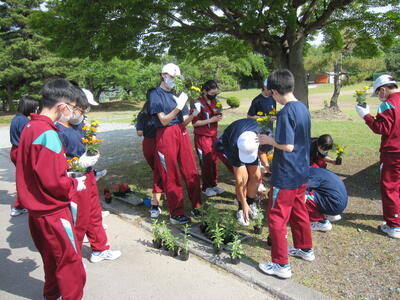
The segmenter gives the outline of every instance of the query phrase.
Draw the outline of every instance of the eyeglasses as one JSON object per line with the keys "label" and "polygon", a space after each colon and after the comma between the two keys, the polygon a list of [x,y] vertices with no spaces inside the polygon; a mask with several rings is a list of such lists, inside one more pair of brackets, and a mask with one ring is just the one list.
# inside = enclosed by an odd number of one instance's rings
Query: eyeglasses
{"label": "eyeglasses", "polygon": [[78,111],[82,113],[80,114],[82,114],[86,111],[81,108],[77,106],[75,106],[70,103],[65,103],[66,105],[71,107],[72,108],[72,112],[76,112]]}

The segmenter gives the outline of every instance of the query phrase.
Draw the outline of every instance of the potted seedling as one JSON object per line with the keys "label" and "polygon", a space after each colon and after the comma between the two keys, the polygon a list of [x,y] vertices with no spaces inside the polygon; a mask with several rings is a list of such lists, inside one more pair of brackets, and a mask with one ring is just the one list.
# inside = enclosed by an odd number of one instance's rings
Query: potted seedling
{"label": "potted seedling", "polygon": [[178,254],[179,248],[178,250],[177,238],[173,235],[171,231],[169,229],[169,231],[165,236],[165,245],[171,256],[176,257]]}
{"label": "potted seedling", "polygon": [[225,221],[224,228],[225,226],[224,243],[227,244],[233,241],[233,239],[236,234],[237,224],[237,220],[232,215],[228,215],[227,217],[226,215]]}
{"label": "potted seedling", "polygon": [[263,221],[264,217],[264,213],[262,209],[260,208],[258,212],[257,218],[256,218],[254,227],[253,227],[255,235],[256,234],[261,234],[262,232]]}
{"label": "potted seedling", "polygon": [[224,240],[223,235],[224,237],[224,229],[225,228],[221,227],[217,222],[214,228],[213,228],[211,232],[211,236],[213,241],[213,245],[214,253],[216,254],[220,254],[222,251],[223,244]]}
{"label": "potted seedling", "polygon": [[244,250],[238,235],[235,235],[233,242],[232,242],[228,244],[230,247],[230,255],[231,261],[233,264],[237,264],[239,263],[241,258],[244,254]]}
{"label": "potted seedling", "polygon": [[218,209],[213,205],[211,205],[208,207],[206,220],[207,226],[207,228],[205,234],[209,239],[212,239],[212,230],[215,229],[216,224],[219,223],[220,223],[220,217]]}
{"label": "potted seedling", "polygon": [[170,235],[172,235],[171,231],[165,221],[162,221],[160,226],[161,230],[161,234],[162,244],[163,249],[168,251],[169,250],[166,244],[166,241]]}
{"label": "potted seedling", "polygon": [[207,229],[206,215],[207,213],[205,206],[204,205],[201,207],[197,209],[199,210],[201,219],[200,220],[200,230],[204,235]]}
{"label": "potted seedling", "polygon": [[185,224],[184,227],[184,229],[182,241],[182,245],[180,249],[178,257],[179,257],[180,260],[187,261],[189,257],[189,253],[190,243],[189,236],[190,226],[189,224]]}
{"label": "potted seedling", "polygon": [[152,241],[153,242],[153,246],[157,249],[160,249],[162,246],[162,236],[161,227],[160,223],[156,220],[152,223],[152,230],[154,238]]}

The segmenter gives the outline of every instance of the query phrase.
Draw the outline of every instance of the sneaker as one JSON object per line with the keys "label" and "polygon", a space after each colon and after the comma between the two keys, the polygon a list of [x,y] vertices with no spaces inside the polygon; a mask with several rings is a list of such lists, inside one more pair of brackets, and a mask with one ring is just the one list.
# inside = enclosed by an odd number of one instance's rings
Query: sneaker
{"label": "sneaker", "polygon": [[105,250],[101,252],[99,252],[93,251],[91,255],[90,260],[92,263],[96,263],[101,261],[104,260],[114,260],[120,257],[122,253],[120,252],[122,251],[114,250],[115,251],[109,250]]}
{"label": "sneaker", "polygon": [[325,219],[329,220],[331,222],[335,222],[341,220],[341,215],[325,215]]}
{"label": "sneaker", "polygon": [[285,266],[280,266],[279,264],[271,262],[260,262],[259,264],[259,268],[265,273],[269,275],[274,275],[281,278],[286,279],[291,277],[292,276],[291,265],[289,264],[283,265]]}
{"label": "sneaker", "polygon": [[105,169],[101,171],[96,171],[96,181],[100,180],[99,179],[103,177],[107,174],[107,170]]}
{"label": "sneaker", "polygon": [[15,216],[21,215],[21,214],[29,212],[27,211],[29,210],[22,208],[24,209],[19,209],[12,207],[11,209],[10,216],[14,217]]}
{"label": "sneaker", "polygon": [[216,193],[217,195],[221,194],[225,192],[225,190],[217,186],[216,186],[212,188]]}
{"label": "sneaker", "polygon": [[251,210],[249,213],[249,215],[252,219],[256,219],[258,215],[258,209],[256,203],[252,203],[254,204],[250,204],[249,206]]}
{"label": "sneaker", "polygon": [[150,211],[150,217],[153,218],[158,218],[161,212],[161,208],[157,206],[157,208],[152,208],[148,211]]}
{"label": "sneaker", "polygon": [[110,215],[110,212],[108,211],[102,211],[102,218],[104,218]]}
{"label": "sneaker", "polygon": [[183,215],[179,216],[172,216],[170,217],[170,221],[172,224],[176,224],[183,225],[189,222],[190,220],[187,216]]}
{"label": "sneaker", "polygon": [[202,191],[203,194],[209,197],[215,196],[217,195],[216,191],[212,188],[208,188],[204,191]]}
{"label": "sneaker", "polygon": [[201,211],[197,208],[194,208],[191,212],[192,217],[196,218],[200,218],[202,215]]}
{"label": "sneaker", "polygon": [[288,251],[289,255],[299,257],[307,261],[311,261],[315,260],[315,257],[314,250],[312,249],[308,251],[304,251],[301,249],[296,248],[292,246],[289,246]]}
{"label": "sneaker", "polygon": [[245,226],[250,226],[249,221],[246,222],[244,219],[244,215],[243,210],[238,210],[237,213],[237,220],[240,225]]}
{"label": "sneaker", "polygon": [[388,235],[389,237],[396,238],[400,238],[400,227],[391,227],[386,224],[382,224],[380,227],[381,231],[382,231]]}
{"label": "sneaker", "polygon": [[102,223],[102,225],[105,231],[106,230],[108,229],[108,225],[104,223]]}
{"label": "sneaker", "polygon": [[265,192],[267,190],[263,183],[260,183],[258,187],[258,192]]}
{"label": "sneaker", "polygon": [[312,230],[326,232],[332,229],[332,225],[329,220],[325,220],[323,221],[313,222],[309,223],[311,224],[311,228]]}

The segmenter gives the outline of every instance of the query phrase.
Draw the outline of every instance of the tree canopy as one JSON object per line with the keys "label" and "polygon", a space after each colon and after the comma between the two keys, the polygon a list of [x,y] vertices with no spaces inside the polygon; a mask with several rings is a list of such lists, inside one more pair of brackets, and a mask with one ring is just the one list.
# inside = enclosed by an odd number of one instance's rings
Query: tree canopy
{"label": "tree canopy", "polygon": [[[333,24],[343,24],[356,27],[363,31],[363,38],[379,37],[389,43],[394,39],[400,28],[398,0],[286,0],[282,1],[266,0],[224,0],[220,1],[198,0],[175,1],[141,0],[128,1],[124,0],[107,1],[103,0],[88,2],[84,0],[48,0],[48,12],[38,12],[32,20],[33,24],[51,39],[50,45],[60,53],[67,56],[98,57],[110,58],[114,56],[131,58],[141,56],[150,58],[163,55],[166,51],[179,57],[199,53],[205,48],[217,45],[225,46],[227,50],[233,52],[251,50],[272,58],[277,68],[289,68],[295,76],[296,83],[295,92],[299,99],[307,103],[308,93],[303,61],[304,46],[307,40],[312,39],[316,31]],[[376,12],[373,8],[392,5],[391,10],[384,12]]]}

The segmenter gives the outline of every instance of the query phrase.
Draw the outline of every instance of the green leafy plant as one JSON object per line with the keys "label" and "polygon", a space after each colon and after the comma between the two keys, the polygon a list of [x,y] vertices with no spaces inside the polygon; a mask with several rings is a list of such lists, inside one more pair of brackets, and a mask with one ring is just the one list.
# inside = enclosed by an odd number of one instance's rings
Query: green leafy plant
{"label": "green leafy plant", "polygon": [[225,238],[225,242],[230,241],[232,241],[237,233],[236,234],[237,228],[237,220],[230,214],[224,218],[225,235],[224,240]]}
{"label": "green leafy plant", "polygon": [[190,230],[190,226],[189,224],[185,224],[183,229],[184,229],[182,241],[182,249],[186,252],[188,252],[190,247],[190,242],[189,238],[190,234],[189,235]]}
{"label": "green leafy plant", "polygon": [[357,105],[361,106],[366,107],[367,102],[366,104],[367,91],[368,91],[370,87],[368,86],[364,86],[362,89],[358,90],[355,91],[355,95],[354,95],[356,98]]}
{"label": "green leafy plant", "polygon": [[158,220],[154,220],[151,226],[152,226],[152,231],[154,238],[154,240],[159,241],[163,240],[162,239],[162,236],[161,225]]}
{"label": "green leafy plant", "polygon": [[224,240],[224,228],[222,227],[217,223],[213,229],[211,231],[213,241],[213,245],[218,249],[222,247]]}
{"label": "green leafy plant", "polygon": [[228,105],[232,108],[238,108],[240,105],[240,99],[234,96],[230,96],[232,97],[228,97],[227,100],[226,99]]}
{"label": "green leafy plant", "polygon": [[209,232],[210,234],[215,227],[217,223],[220,223],[220,217],[219,210],[214,206],[216,205],[212,204],[208,206],[206,220],[208,233]]}
{"label": "green leafy plant", "polygon": [[240,259],[245,253],[242,245],[238,235],[235,235],[234,240],[227,245],[230,246],[230,254],[231,258],[236,259]]}
{"label": "green leafy plant", "polygon": [[264,212],[262,208],[259,208],[258,210],[258,214],[256,220],[255,219],[256,226],[260,227],[260,229],[263,225],[264,216]]}

